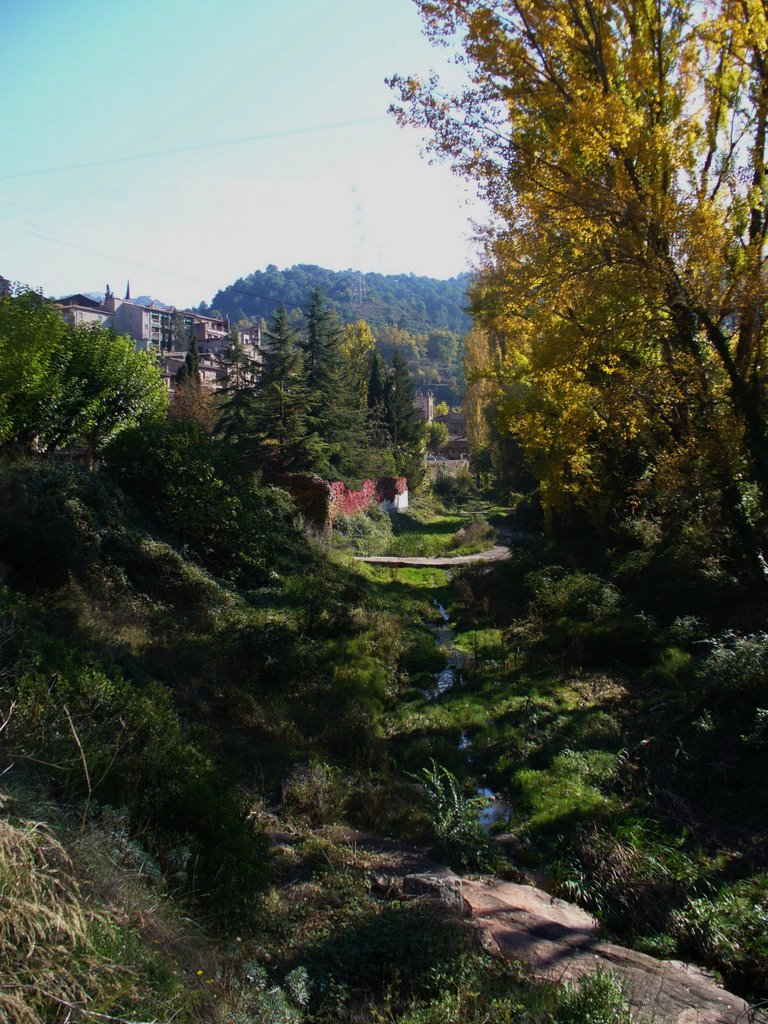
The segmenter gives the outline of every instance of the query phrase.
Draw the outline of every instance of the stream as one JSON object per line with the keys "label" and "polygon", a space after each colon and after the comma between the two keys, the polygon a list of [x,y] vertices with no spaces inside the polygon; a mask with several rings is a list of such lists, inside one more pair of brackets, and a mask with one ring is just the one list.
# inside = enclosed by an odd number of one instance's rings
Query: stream
{"label": "stream", "polygon": [[[463,652],[453,646],[454,632],[450,625],[450,616],[443,605],[434,599],[434,604],[441,617],[441,624],[430,627],[435,638],[436,646],[446,654],[447,660],[446,666],[435,676],[435,686],[423,692],[427,700],[436,700],[456,685],[462,686],[462,671],[466,665],[467,657]],[[488,833],[496,823],[508,821],[513,812],[513,808],[488,787],[481,786],[476,789],[476,796],[486,801],[486,805],[479,810],[478,816],[479,825]],[[472,762],[471,739],[463,729],[458,744],[458,749],[464,753],[468,764]]]}
{"label": "stream", "polygon": [[446,654],[447,660],[446,666],[436,675],[434,688],[425,691],[425,697],[429,700],[434,700],[456,685],[461,685],[462,679],[461,672],[466,662],[466,655],[453,646],[454,633],[449,624],[449,615],[444,606],[435,600],[434,603],[441,617],[442,624],[429,627],[433,633],[437,647]]}

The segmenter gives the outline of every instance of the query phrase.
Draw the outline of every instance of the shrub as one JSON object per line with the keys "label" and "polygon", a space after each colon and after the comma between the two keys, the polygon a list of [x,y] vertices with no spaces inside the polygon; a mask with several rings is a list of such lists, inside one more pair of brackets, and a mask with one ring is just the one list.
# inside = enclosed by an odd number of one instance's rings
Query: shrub
{"label": "shrub", "polygon": [[768,874],[760,874],[751,878],[726,885],[716,895],[691,899],[673,918],[673,929],[679,939],[698,958],[720,970],[729,984],[744,991],[757,993],[764,992],[768,986]]}
{"label": "shrub", "polygon": [[768,633],[763,632],[743,635],[728,631],[709,640],[710,652],[698,672],[699,679],[706,689],[714,693],[721,691],[746,695],[756,692],[764,692],[768,671]]}
{"label": "shrub", "polygon": [[468,798],[462,793],[457,779],[450,771],[433,760],[430,768],[424,768],[414,776],[423,785],[429,806],[432,826],[435,834],[438,853],[463,869],[489,869],[493,862],[491,842],[479,822],[479,812],[487,804],[483,798]]}
{"label": "shrub", "polygon": [[312,824],[317,826],[335,823],[341,820],[350,789],[343,779],[340,769],[314,758],[306,765],[296,766],[282,785],[282,802],[289,810],[305,816]]}
{"label": "shrub", "polygon": [[450,546],[454,548],[475,546],[479,545],[488,546],[496,542],[497,535],[495,530],[483,517],[478,517],[467,525],[461,528],[452,536]]}
{"label": "shrub", "polygon": [[459,504],[470,495],[474,487],[474,480],[469,470],[463,469],[454,475],[443,473],[439,474],[432,486],[433,492],[449,504]]}
{"label": "shrub", "polygon": [[569,572],[561,567],[552,566],[530,573],[526,581],[531,593],[528,615],[542,640],[542,646],[546,649],[560,652],[566,662],[577,665],[594,664],[612,660],[620,653],[625,660],[647,661],[657,639],[657,625],[649,615],[631,613],[615,585],[597,576],[580,572]]}
{"label": "shrub", "polygon": [[620,982],[611,972],[600,969],[582,978],[579,984],[565,983],[557,1008],[552,1016],[553,1024],[615,1024],[631,1024],[635,1019],[630,1010],[624,990]]}
{"label": "shrub", "polygon": [[696,874],[694,864],[669,838],[662,835],[648,822],[635,820],[608,827],[593,824],[578,829],[569,842],[569,860],[559,864],[558,888],[563,895],[600,914],[613,924],[639,934],[654,936],[667,930],[670,914],[685,901],[695,882]]}
{"label": "shrub", "polygon": [[[147,829],[147,845],[162,863],[177,873],[176,853],[181,846],[188,846],[187,880],[195,895],[211,900],[222,916],[237,916],[246,911],[270,875],[270,859],[267,840],[246,821],[233,789],[212,760],[197,746],[175,712],[167,690],[152,682],[139,689],[131,685],[116,668],[93,665],[84,654],[54,640],[40,641],[17,608],[13,622],[19,654],[6,665],[5,698],[15,707],[4,735],[13,745],[15,761],[37,764],[51,786],[69,798],[93,798],[127,810],[133,830]],[[26,650],[37,650],[30,660]]]}
{"label": "shrub", "polygon": [[[109,865],[109,894],[106,901],[94,898],[94,880],[104,881],[90,859],[87,878],[67,846],[81,853],[84,841],[93,855],[91,830],[79,832],[76,848],[59,820],[50,825],[22,818],[0,820],[0,959],[3,979],[0,988],[0,1019],[6,1024],[41,1024],[88,1015],[88,1008],[98,1006],[105,1019],[127,1020],[158,1013],[161,1020],[173,1009],[181,1022],[200,1019],[192,1005],[195,999],[181,989],[170,965],[159,948],[150,946],[130,924],[131,911],[123,901],[129,891],[131,900],[138,900],[145,918],[156,914],[157,892],[125,884],[126,874]],[[35,805],[35,814],[50,809]]]}
{"label": "shrub", "polygon": [[107,471],[166,535],[183,545],[212,572],[252,585],[272,579],[289,552],[304,546],[296,510],[288,495],[276,488],[259,488],[245,465],[228,446],[207,436],[196,424],[187,421],[170,424],[148,424],[143,428],[124,432],[106,449]]}
{"label": "shrub", "polygon": [[348,516],[338,513],[332,523],[331,539],[334,546],[349,550],[361,555],[373,555],[385,553],[392,541],[392,524],[389,516],[379,505],[373,504],[364,511]]}
{"label": "shrub", "polygon": [[136,523],[136,514],[120,490],[107,481],[81,467],[36,461],[0,463],[0,556],[9,569],[11,582],[27,589],[61,586],[72,577],[81,579],[89,573],[94,563],[107,556],[118,537]]}

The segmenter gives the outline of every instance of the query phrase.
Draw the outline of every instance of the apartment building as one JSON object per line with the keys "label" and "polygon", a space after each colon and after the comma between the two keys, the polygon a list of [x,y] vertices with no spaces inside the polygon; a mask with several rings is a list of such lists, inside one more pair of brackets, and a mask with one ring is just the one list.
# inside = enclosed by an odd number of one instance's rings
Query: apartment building
{"label": "apartment building", "polygon": [[[152,351],[160,355],[186,349],[193,336],[201,354],[218,355],[229,343],[232,325],[227,317],[217,318],[158,304],[145,305],[131,301],[129,285],[124,299],[113,294],[108,284],[104,300],[100,302],[81,294],[71,295],[55,301],[55,305],[66,322],[76,325],[95,323],[112,329],[117,333],[132,338],[138,350]],[[261,348],[261,334],[258,326],[239,330],[240,341],[256,356]]]}

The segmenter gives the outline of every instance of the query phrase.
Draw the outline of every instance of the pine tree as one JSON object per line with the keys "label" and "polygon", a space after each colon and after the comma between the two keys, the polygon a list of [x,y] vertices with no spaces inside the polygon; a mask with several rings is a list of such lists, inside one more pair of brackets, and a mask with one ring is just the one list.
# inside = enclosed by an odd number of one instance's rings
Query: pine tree
{"label": "pine tree", "polygon": [[282,307],[276,314],[268,335],[269,343],[264,352],[260,376],[255,389],[252,423],[254,446],[257,458],[267,469],[284,471],[313,470],[325,459],[325,446],[313,428],[308,411],[308,391],[303,352],[299,345],[297,333],[292,327],[286,309]]}
{"label": "pine tree", "polygon": [[389,430],[386,413],[385,400],[387,384],[387,369],[384,362],[378,351],[371,352],[367,394],[367,403],[369,422],[369,427],[374,445],[379,448],[387,448],[391,446],[392,440]]}
{"label": "pine tree", "polygon": [[398,348],[393,355],[390,365],[390,371],[385,386],[384,401],[386,422],[395,448],[420,446],[424,437],[424,422],[415,405],[415,387],[408,364]]}
{"label": "pine tree", "polygon": [[248,450],[252,445],[254,398],[255,387],[259,372],[258,364],[248,355],[240,341],[237,330],[233,329],[229,337],[229,342],[218,358],[219,365],[224,371],[224,380],[220,393],[216,428],[221,437],[241,450]]}
{"label": "pine tree", "polygon": [[201,384],[200,363],[199,358],[199,352],[196,338],[192,335],[189,343],[189,347],[186,354],[184,362],[177,372],[176,377],[176,381],[181,384],[185,382],[189,381],[198,386],[202,385]]}
{"label": "pine tree", "polygon": [[309,423],[323,441],[325,448],[323,461],[317,466],[317,471],[328,477],[348,476],[355,477],[365,474],[370,458],[371,441],[368,430],[366,410],[361,408],[353,368],[344,356],[341,341],[341,329],[335,314],[329,310],[319,289],[314,290],[307,315],[306,332],[302,347],[304,352],[308,395],[307,414]]}

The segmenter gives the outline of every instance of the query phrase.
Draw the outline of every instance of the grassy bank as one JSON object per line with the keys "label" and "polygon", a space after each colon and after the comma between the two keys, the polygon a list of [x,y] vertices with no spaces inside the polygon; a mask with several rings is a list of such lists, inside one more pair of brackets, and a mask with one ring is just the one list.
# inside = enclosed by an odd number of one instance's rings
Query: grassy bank
{"label": "grassy bank", "polygon": [[554,892],[594,911],[620,940],[655,955],[694,959],[719,971],[729,986],[758,1001],[768,990],[768,916],[767,806],[760,780],[768,767],[763,705],[766,635],[718,630],[715,624],[679,615],[664,625],[611,580],[555,565],[550,552],[536,540],[517,545],[512,562],[457,575],[448,603],[456,630],[455,642],[468,656],[461,684],[432,700],[412,688],[389,710],[385,724],[392,758],[413,773],[434,761],[452,772],[469,795],[481,784],[501,794],[514,811],[505,827],[516,835],[516,856],[506,869],[514,877],[535,879]]}

